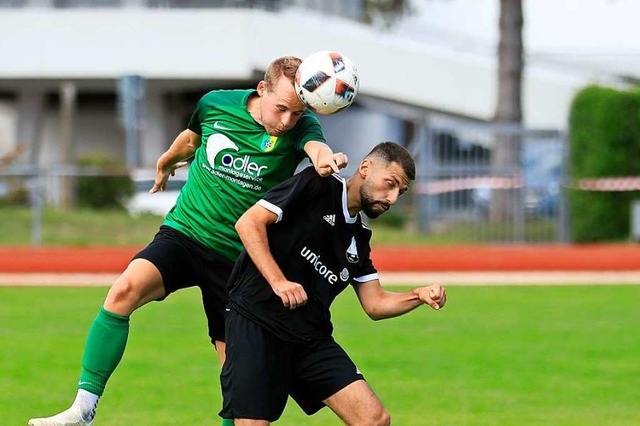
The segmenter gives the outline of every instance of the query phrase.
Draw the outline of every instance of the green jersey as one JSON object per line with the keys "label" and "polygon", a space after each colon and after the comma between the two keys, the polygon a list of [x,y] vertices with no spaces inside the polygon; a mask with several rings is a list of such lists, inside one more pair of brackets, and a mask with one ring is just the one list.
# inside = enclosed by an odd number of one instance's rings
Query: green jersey
{"label": "green jersey", "polygon": [[305,157],[304,146],[309,140],[325,142],[320,124],[312,113],[305,111],[293,129],[278,137],[270,136],[261,125],[254,120],[247,110],[248,99],[256,90],[219,90],[210,92],[200,99],[187,127],[201,136],[201,146],[196,150],[187,181],[182,190],[176,204],[167,215],[164,224],[181,232],[210,248],[217,253],[234,261],[243,248],[234,226],[239,217],[272,187],[292,176],[300,162]]}

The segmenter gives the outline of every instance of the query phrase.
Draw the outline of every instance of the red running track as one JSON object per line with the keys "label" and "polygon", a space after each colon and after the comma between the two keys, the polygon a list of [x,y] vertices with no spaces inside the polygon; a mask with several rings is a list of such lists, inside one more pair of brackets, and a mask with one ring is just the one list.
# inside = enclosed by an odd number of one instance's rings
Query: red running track
{"label": "red running track", "polygon": [[[432,271],[436,272],[451,271],[625,271],[640,270],[640,245],[626,244],[596,244],[592,245],[510,245],[480,246],[467,245],[463,246],[390,246],[382,245],[373,247],[372,257],[377,268],[381,271]],[[139,247],[52,247],[38,248],[0,246],[0,273],[115,273],[122,272]]]}

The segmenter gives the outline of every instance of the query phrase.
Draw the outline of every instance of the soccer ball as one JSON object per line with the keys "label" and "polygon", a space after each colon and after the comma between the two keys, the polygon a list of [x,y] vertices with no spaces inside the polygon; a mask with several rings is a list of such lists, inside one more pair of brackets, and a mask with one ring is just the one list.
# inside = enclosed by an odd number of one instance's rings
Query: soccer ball
{"label": "soccer ball", "polygon": [[295,89],[298,96],[303,103],[314,112],[321,114],[332,114],[344,109],[352,104],[358,92],[359,86],[358,72],[351,60],[339,52],[331,51],[319,51],[305,58],[300,65],[295,76]]}

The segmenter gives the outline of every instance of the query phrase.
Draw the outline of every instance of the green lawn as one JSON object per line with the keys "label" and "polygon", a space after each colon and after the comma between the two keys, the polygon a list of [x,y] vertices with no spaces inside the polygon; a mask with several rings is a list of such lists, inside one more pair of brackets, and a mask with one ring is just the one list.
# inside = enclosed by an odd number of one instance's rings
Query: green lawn
{"label": "green lawn", "polygon": [[[42,245],[103,246],[143,246],[149,243],[164,219],[154,215],[131,216],[124,211],[113,210],[101,211],[82,209],[66,211],[47,207],[42,213]],[[428,244],[453,244],[480,243],[494,241],[515,241],[511,224],[471,223],[460,223],[426,234],[402,229],[382,216],[380,220],[370,221],[373,232],[372,243],[377,244],[409,244],[413,245]],[[28,207],[0,206],[0,223],[12,223],[0,235],[0,245],[30,245],[32,241],[33,215]],[[524,238],[526,242],[555,241],[555,226],[550,220],[527,221]]]}
{"label": "green lawn", "polygon": [[[113,210],[99,211],[83,209],[66,211],[47,207],[42,214],[42,245],[105,246],[143,246],[149,243],[163,221],[163,217],[151,215],[131,216],[124,211]],[[11,223],[12,227],[6,227],[0,235],[0,245],[30,245],[32,241],[33,217],[32,212],[28,207],[0,206],[0,223]],[[383,222],[379,224],[374,222],[374,243],[426,244],[431,243],[457,243],[461,239],[450,236],[428,236],[413,232],[405,232],[395,227],[386,226]]]}
{"label": "green lawn", "polygon": [[[150,215],[132,216],[123,211],[63,210],[48,208],[43,211],[42,218],[42,245],[107,246],[142,246],[149,243],[163,221],[162,217]],[[33,215],[30,209],[22,207],[0,206],[0,223],[11,224],[11,226],[5,226],[0,234],[0,245],[30,245],[32,241]]]}
{"label": "green lawn", "polygon": [[[640,286],[482,287],[449,287],[449,304],[441,313],[422,308],[404,317],[375,323],[366,318],[349,289],[334,304],[335,335],[351,355],[392,414],[395,425],[576,425],[640,425],[640,309]],[[99,407],[96,426],[218,424],[216,413],[220,406],[219,370],[207,337],[198,290],[185,290],[160,303],[153,303],[134,314],[129,344],[123,362],[112,379]],[[73,398],[85,334],[107,288],[0,288],[0,424],[24,425],[30,416],[49,414],[66,407]],[[279,425],[321,425],[340,424],[327,408],[314,417],[306,418],[292,402]]]}

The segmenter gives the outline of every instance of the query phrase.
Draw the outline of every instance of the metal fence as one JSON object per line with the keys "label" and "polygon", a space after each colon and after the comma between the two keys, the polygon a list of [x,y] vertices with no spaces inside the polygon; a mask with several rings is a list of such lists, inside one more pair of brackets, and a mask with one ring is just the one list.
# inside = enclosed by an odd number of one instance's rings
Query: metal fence
{"label": "metal fence", "polygon": [[[563,188],[566,177],[566,137],[558,131],[537,131],[486,124],[458,123],[450,125],[425,127],[414,148],[417,160],[417,217],[420,231],[453,242],[506,243],[541,242],[564,242],[569,240],[566,205]],[[508,165],[496,164],[496,157],[507,143],[516,143],[516,160]]]}
{"label": "metal fence", "polygon": [[[423,126],[416,136],[412,147],[417,164],[417,179],[411,193],[414,201],[410,207],[410,216],[416,219],[417,229],[431,239],[448,243],[533,243],[566,242],[570,240],[564,191],[566,180],[566,136],[558,131],[535,131],[518,128],[512,129],[485,124],[470,124],[461,120],[446,124]],[[14,165],[0,170],[0,201],[7,202],[7,198],[19,194],[31,206],[33,213],[33,245],[40,245],[42,241],[42,210],[45,205],[69,205],[69,182],[79,176],[93,176],[106,174],[104,170],[76,167],[52,167],[44,168]],[[518,141],[517,161],[507,166],[497,166],[493,160],[507,139]],[[146,178],[143,192],[146,196],[153,179]],[[141,178],[133,173],[134,183]]]}
{"label": "metal fence", "polygon": [[55,166],[44,168],[28,165],[14,165],[0,170],[0,209],[4,205],[28,205],[31,210],[32,216],[31,242],[33,246],[41,246],[43,242],[43,210],[47,206],[69,207],[73,205],[74,192],[71,188],[74,179],[81,176],[93,176],[98,177],[119,175],[122,173],[110,173],[102,169],[88,167],[62,166]]}

